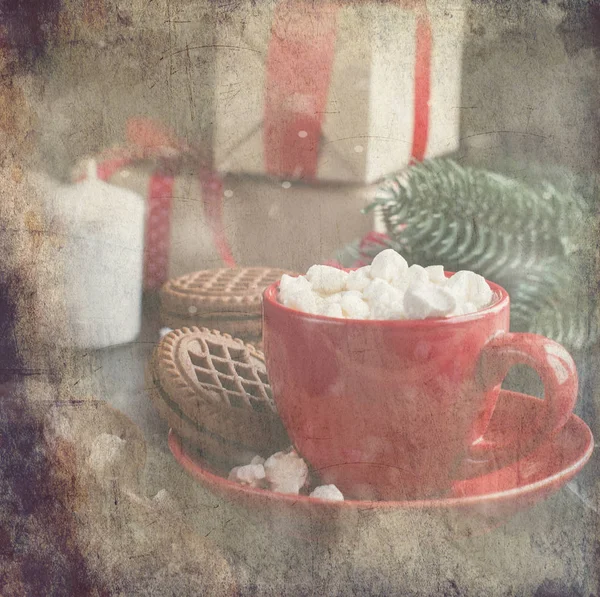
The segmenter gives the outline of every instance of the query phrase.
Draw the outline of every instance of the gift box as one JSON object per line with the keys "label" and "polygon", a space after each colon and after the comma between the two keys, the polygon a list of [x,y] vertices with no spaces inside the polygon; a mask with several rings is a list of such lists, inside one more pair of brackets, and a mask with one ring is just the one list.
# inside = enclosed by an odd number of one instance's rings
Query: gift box
{"label": "gift box", "polygon": [[300,2],[296,0],[283,0],[276,2],[266,2],[232,11],[226,24],[217,28],[215,47],[215,114],[213,134],[214,152],[217,169],[295,179],[371,183],[416,161],[449,153],[459,148],[461,50],[465,9],[461,0],[451,2],[410,0],[387,2]]}
{"label": "gift box", "polygon": [[[279,267],[296,271],[304,271],[314,263],[320,263],[332,256],[338,248],[371,229],[373,220],[360,212],[372,199],[375,189],[362,187],[347,189],[321,189],[304,185],[285,187],[271,181],[227,174],[223,180],[223,210],[222,229],[231,259],[230,265]],[[196,175],[187,172],[162,181],[149,167],[121,170],[109,179],[112,183],[145,193],[150,203],[146,229],[144,284],[147,289],[157,289],[169,278],[197,270],[228,265],[220,248],[203,201],[203,191]],[[158,194],[151,194],[152,189],[158,190]]]}
{"label": "gift box", "polygon": [[[97,156],[99,177],[115,185],[136,191],[147,199],[144,254],[144,288],[155,291],[169,278],[202,269],[229,266],[268,266],[305,272],[310,265],[328,260],[339,247],[368,232],[372,227],[372,218],[360,212],[373,200],[376,188],[366,185],[315,185],[234,174],[220,175],[208,166],[208,158],[196,149],[184,145],[159,126],[144,120],[130,121],[127,134],[130,144],[126,147],[110,149]],[[84,161],[73,172],[73,179],[82,179]]]}

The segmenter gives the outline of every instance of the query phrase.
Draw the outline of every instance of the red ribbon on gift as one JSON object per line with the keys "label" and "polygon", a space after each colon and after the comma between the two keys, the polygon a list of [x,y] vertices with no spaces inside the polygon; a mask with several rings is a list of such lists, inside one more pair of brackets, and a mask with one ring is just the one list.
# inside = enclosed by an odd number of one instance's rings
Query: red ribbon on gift
{"label": "red ribbon on gift", "polygon": [[265,170],[271,175],[315,179],[321,130],[325,112],[335,46],[337,5],[328,3],[299,3],[294,1],[284,0],[275,7],[266,65],[267,78],[264,111]]}
{"label": "red ribbon on gift", "polygon": [[171,207],[175,180],[173,175],[163,172],[159,169],[152,174],[149,185],[148,202],[148,211],[146,221],[144,263],[144,287],[150,290],[159,289],[168,278],[171,218]]}
{"label": "red ribbon on gift", "polygon": [[[344,2],[300,2],[296,0],[283,0],[275,7],[266,65],[266,82],[264,114],[265,171],[273,176],[312,179],[316,177],[322,126],[326,107],[335,49],[337,12]],[[416,42],[414,120],[411,162],[422,161],[426,152],[429,130],[429,114],[432,38],[431,24],[425,0],[397,0],[393,2],[402,8],[416,11]]]}

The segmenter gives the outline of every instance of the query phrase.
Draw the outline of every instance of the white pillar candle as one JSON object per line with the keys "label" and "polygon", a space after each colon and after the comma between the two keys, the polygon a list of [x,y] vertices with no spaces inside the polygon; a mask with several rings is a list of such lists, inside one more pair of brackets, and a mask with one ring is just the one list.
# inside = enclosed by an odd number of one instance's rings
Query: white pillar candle
{"label": "white pillar candle", "polygon": [[62,278],[68,330],[53,330],[54,342],[77,348],[100,348],[134,341],[140,332],[142,291],[145,201],[139,194],[98,180],[96,163],[90,161],[87,179],[72,185],[63,185],[50,192],[47,203],[48,216],[64,230],[64,246],[57,257],[61,260]]}

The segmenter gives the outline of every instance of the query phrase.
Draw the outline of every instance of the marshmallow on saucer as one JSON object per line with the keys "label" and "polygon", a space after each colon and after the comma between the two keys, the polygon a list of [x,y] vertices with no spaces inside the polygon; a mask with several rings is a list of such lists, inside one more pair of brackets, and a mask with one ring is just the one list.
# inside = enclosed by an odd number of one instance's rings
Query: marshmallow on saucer
{"label": "marshmallow on saucer", "polygon": [[324,485],[316,487],[310,494],[310,497],[331,501],[344,501],[344,496],[335,485],[331,484],[329,485]]}
{"label": "marshmallow on saucer", "polygon": [[308,474],[308,468],[305,462],[293,449],[291,452],[278,452],[269,457],[264,463],[264,467],[266,478],[269,483],[272,490],[277,492],[284,493],[298,494],[300,490],[305,484]]}
{"label": "marshmallow on saucer", "polygon": [[253,464],[252,463],[247,465],[235,467],[230,471],[228,479],[239,483],[253,487],[261,487],[266,476],[263,464],[259,463]]}

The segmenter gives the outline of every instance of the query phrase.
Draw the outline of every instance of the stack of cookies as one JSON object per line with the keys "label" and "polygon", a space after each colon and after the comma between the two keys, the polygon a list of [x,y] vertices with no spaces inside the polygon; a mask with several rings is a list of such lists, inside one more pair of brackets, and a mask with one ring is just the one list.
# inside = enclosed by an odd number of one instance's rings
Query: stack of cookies
{"label": "stack of cookies", "polygon": [[262,337],[262,324],[261,301],[264,288],[281,279],[282,275],[292,273],[286,270],[260,267],[228,268],[198,271],[168,281],[161,290],[161,313],[163,324],[171,329],[194,326],[216,329],[253,344],[260,344]]}
{"label": "stack of cookies", "polygon": [[276,410],[267,376],[263,354],[251,345],[224,333],[206,328],[185,327],[173,331],[164,336],[156,347],[148,371],[151,398],[160,415],[178,435],[198,449],[205,458],[226,468],[247,463],[256,455],[266,457],[289,446],[290,442]]}

